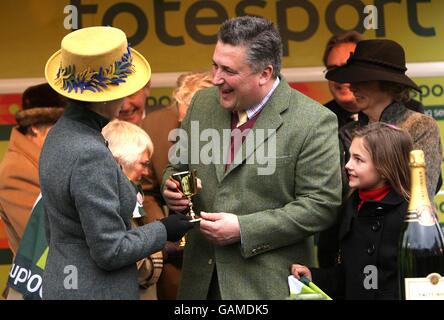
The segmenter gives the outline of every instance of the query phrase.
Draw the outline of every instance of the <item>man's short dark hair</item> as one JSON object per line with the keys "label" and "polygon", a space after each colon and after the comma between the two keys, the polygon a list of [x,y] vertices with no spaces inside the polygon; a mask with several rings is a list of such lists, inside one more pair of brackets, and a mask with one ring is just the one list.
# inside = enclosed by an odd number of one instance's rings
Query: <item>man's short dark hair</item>
{"label": "man's short dark hair", "polygon": [[260,17],[246,16],[242,16],[225,21],[222,25],[218,33],[218,40],[225,44],[229,44],[235,46],[245,46],[247,49],[247,62],[256,73],[264,69],[271,64],[273,68],[273,76],[276,77],[279,75],[281,69],[282,49],[282,43],[280,35],[272,22]]}
{"label": "man's short dark hair", "polygon": [[323,59],[324,66],[327,66],[328,57],[332,49],[340,44],[347,43],[355,43],[355,44],[365,39],[363,35],[357,32],[352,30],[341,34],[335,35],[332,36],[327,43],[326,47],[324,52]]}

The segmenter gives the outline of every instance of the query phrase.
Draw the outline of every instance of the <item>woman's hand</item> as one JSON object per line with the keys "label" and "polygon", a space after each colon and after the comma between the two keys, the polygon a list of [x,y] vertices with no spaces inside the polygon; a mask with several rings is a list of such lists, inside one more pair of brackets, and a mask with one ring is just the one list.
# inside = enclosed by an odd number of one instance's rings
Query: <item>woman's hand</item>
{"label": "woman's hand", "polygon": [[300,279],[301,276],[305,276],[306,277],[311,281],[312,281],[312,276],[310,271],[309,268],[303,265],[297,264],[293,264],[291,267],[291,272],[294,277],[298,279]]}

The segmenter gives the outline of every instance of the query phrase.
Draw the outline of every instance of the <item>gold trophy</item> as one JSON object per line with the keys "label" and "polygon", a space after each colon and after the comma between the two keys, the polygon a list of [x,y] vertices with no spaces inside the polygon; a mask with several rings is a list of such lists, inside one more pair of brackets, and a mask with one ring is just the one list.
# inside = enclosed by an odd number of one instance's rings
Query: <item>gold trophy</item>
{"label": "gold trophy", "polygon": [[192,196],[198,193],[197,186],[197,173],[195,169],[190,171],[185,171],[173,174],[172,177],[173,181],[175,182],[178,189],[184,196],[188,198],[189,202],[189,212],[187,213],[191,218],[190,222],[197,222],[202,219],[197,217],[193,209]]}
{"label": "gold trophy", "polygon": [[[173,174],[171,177],[173,182],[175,182],[177,188],[184,196],[188,198],[189,202],[189,210],[187,214],[192,218],[188,221],[195,223],[201,221],[201,218],[197,217],[193,209],[192,196],[198,193],[197,186],[197,173],[195,169],[190,171],[185,171]],[[184,247],[186,243],[186,237],[184,236],[180,241],[179,246]]]}

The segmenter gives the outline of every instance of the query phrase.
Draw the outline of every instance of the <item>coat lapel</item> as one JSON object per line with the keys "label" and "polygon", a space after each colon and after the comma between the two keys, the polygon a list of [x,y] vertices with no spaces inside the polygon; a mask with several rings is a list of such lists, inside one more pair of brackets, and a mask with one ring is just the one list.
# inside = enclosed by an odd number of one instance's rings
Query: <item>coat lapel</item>
{"label": "coat lapel", "polygon": [[[229,137],[230,132],[231,128],[231,112],[224,109],[217,103],[217,107],[212,118],[212,124],[211,128],[217,129],[218,134],[221,139],[220,152],[220,158],[216,159],[215,163],[216,175],[219,182],[221,182],[225,173],[225,167],[226,159],[230,145],[230,141]],[[224,134],[229,136],[225,138]]]}
{"label": "coat lapel", "polygon": [[[281,76],[281,81],[280,83],[264,107],[252,129],[248,134],[245,141],[254,141],[254,146],[248,146],[244,142],[236,155],[235,154],[235,159],[226,171],[224,176],[228,175],[236,168],[242,164],[244,164],[246,159],[249,157],[275,133],[282,124],[283,120],[280,114],[289,107],[289,101],[291,94],[291,89],[285,80]],[[263,133],[258,134],[261,130]]]}

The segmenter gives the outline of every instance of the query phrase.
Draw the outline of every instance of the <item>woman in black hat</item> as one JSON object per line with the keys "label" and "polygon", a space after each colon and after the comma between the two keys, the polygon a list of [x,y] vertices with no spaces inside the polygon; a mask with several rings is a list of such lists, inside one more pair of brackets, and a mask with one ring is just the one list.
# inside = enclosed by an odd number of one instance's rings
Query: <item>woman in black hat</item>
{"label": "woman in black hat", "polygon": [[406,75],[405,56],[403,48],[395,41],[383,39],[384,40],[365,40],[358,43],[355,52],[351,54],[346,65],[329,71],[326,75],[326,79],[342,83],[350,83],[359,109],[359,120],[348,124],[341,129],[340,136],[345,155],[345,164],[350,156],[348,152],[351,141],[351,134],[355,128],[367,125],[368,123],[381,121],[395,125],[408,131],[412,137],[414,144],[414,149],[421,149],[425,152],[426,162],[427,186],[430,198],[433,199],[435,194],[440,188],[441,165],[442,151],[439,129],[434,119],[423,114],[407,109],[406,104],[410,99],[410,90],[420,91],[419,87]]}

